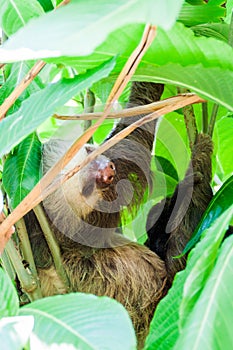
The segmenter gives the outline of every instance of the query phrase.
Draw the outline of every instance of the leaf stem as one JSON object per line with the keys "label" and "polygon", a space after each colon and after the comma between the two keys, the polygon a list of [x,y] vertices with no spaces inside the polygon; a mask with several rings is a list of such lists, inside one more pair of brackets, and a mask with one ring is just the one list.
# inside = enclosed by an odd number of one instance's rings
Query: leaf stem
{"label": "leaf stem", "polygon": [[[197,129],[196,120],[193,107],[192,105],[187,105],[182,108],[184,117],[187,133],[189,141],[190,150],[192,151],[194,145],[196,140],[197,134]],[[178,92],[181,93],[187,93],[188,91],[187,89],[179,88],[178,87]]]}
{"label": "leaf stem", "polygon": [[27,231],[24,219],[22,217],[20,220],[16,222],[15,227],[16,225],[17,234],[19,238],[21,246],[22,254],[23,254],[23,258],[29,263],[30,269],[33,275],[37,280],[38,278],[37,271],[34,260],[32,252],[31,245],[29,240]]}
{"label": "leaf stem", "polygon": [[[94,112],[95,100],[95,94],[89,89],[87,89],[84,99],[84,113],[92,113]],[[84,123],[84,131],[86,131],[92,124],[91,120],[85,120]],[[93,137],[91,137],[89,141],[89,143],[93,144]]]}
{"label": "leaf stem", "polygon": [[208,130],[208,111],[207,102],[203,102],[205,103],[202,103],[202,132],[206,134]]}
{"label": "leaf stem", "polygon": [[231,47],[233,47],[233,13],[232,11],[231,18],[229,28],[229,33],[228,42]]}
{"label": "leaf stem", "polygon": [[208,132],[207,130],[208,135],[212,137],[213,133],[216,120],[218,110],[219,106],[218,104],[214,104],[213,107],[211,116],[210,121],[208,128]]}
{"label": "leaf stem", "polygon": [[45,237],[52,255],[55,267],[58,274],[64,284],[67,291],[68,292],[70,292],[70,283],[66,273],[62,264],[62,260],[59,246],[57,242],[54,234],[51,228],[47,218],[41,205],[39,204],[33,209],[37,218]]}
{"label": "leaf stem", "polygon": [[23,290],[28,296],[30,300],[31,301],[39,299],[42,297],[40,290],[38,287],[38,280],[34,279],[36,278],[26,270],[22,262],[22,258],[19,254],[12,239],[10,239],[7,244],[5,248],[6,252],[9,257],[18,277]]}

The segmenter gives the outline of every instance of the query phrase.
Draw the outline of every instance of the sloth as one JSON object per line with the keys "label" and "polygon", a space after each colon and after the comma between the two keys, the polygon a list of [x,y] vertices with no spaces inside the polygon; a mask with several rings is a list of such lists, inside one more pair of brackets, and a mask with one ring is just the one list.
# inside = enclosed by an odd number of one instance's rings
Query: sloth
{"label": "sloth", "polygon": [[[180,260],[172,258],[180,254],[195,228],[211,197],[211,192],[209,184],[211,173],[211,165],[210,160],[212,149],[211,139],[203,135],[198,137],[187,174],[172,196],[151,209],[147,222],[148,240],[146,246],[127,240],[121,233],[122,211],[126,206],[133,215],[137,212],[146,190],[152,183],[150,167],[151,155],[154,139],[156,122],[152,121],[135,130],[123,140],[88,164],[43,201],[43,207],[53,233],[60,247],[62,262],[71,286],[71,291],[90,293],[100,296],[104,295],[114,298],[125,306],[132,320],[138,338],[138,348],[142,348],[152,318],[158,302],[165,296],[176,272],[185,266],[185,257]],[[43,296],[66,293],[67,289],[56,272],[48,246],[36,217],[30,212],[25,219],[39,276]],[[149,82],[134,82],[132,86],[128,107],[147,104],[159,100],[163,91],[163,85]],[[43,154],[43,170],[45,174],[51,167],[65,152],[69,146],[65,140],[53,139],[44,145]],[[92,145],[85,145],[65,168],[64,173],[79,163],[96,148]],[[120,120],[107,139],[119,132],[139,117],[133,117]],[[191,205],[186,204],[186,191]],[[170,225],[168,220],[174,217]]]}

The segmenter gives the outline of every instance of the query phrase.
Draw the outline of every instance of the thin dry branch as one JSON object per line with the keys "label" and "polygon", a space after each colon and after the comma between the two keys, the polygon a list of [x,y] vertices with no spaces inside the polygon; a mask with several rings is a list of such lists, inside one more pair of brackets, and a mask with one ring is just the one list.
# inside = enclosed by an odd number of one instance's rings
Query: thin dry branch
{"label": "thin dry branch", "polygon": [[9,228],[13,225],[36,205],[41,202],[44,197],[42,195],[56,176],[69,162],[83,145],[88,141],[110,112],[111,104],[116,101],[124,89],[126,85],[135,71],[142,57],[154,39],[156,32],[156,27],[151,25],[146,25],[141,41],[138,46],[131,55],[123,69],[124,75],[121,73],[118,78],[113,87],[114,93],[110,93],[107,104],[102,116],[95,124],[85,131],[83,135],[79,138],[75,142],[66,153],[49,171],[24,199],[5,220],[0,226],[0,241],[5,242],[9,237]]}
{"label": "thin dry branch", "polygon": [[[163,100],[161,101],[154,102],[150,104],[144,105],[142,105],[135,107],[123,109],[119,111],[111,112],[108,115],[106,119],[111,119],[126,118],[135,116],[143,114],[149,114],[155,111],[157,111],[167,106],[170,106],[172,102],[176,102],[179,98],[179,96],[175,96]],[[75,114],[71,116],[54,114],[53,117],[60,120],[92,120],[99,119],[102,115],[103,112],[92,112],[94,113],[89,113]],[[183,96],[189,96],[194,94],[190,93],[186,93],[184,94],[179,94]]]}
{"label": "thin dry branch", "polygon": [[[51,169],[34,188],[6,219],[0,226],[0,237],[5,235],[5,234],[12,225],[23,216],[55,190],[76,173],[88,163],[101,153],[105,151],[127,136],[138,127],[141,127],[142,125],[163,115],[190,104],[202,102],[204,101],[196,95],[192,94],[188,96],[179,96],[179,101],[173,102],[170,105],[160,109],[160,110],[146,116],[127,127],[103,144],[96,150],[91,153],[82,163],[67,173],[61,178],[50,185],[50,183],[54,177],[54,168]],[[65,159],[66,155],[57,163],[56,162],[55,168],[57,171],[57,166],[59,163],[59,168],[63,161],[66,165],[72,157],[68,154],[68,161]],[[81,144],[82,137],[78,140]]]}
{"label": "thin dry branch", "polygon": [[14,89],[12,93],[8,96],[0,107],[0,120],[2,120],[5,116],[10,107],[12,106],[17,99],[28,86],[32,81],[39,73],[46,63],[42,61],[38,61],[31,69],[16,88]]}

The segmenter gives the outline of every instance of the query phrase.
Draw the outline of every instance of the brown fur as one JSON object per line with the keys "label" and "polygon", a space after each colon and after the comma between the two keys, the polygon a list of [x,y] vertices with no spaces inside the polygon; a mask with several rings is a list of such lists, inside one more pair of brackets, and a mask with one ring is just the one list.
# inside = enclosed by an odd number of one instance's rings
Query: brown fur
{"label": "brown fur", "polygon": [[[71,251],[64,252],[63,257],[63,263],[72,285],[73,290],[81,292],[90,293],[100,296],[105,295],[114,298],[123,304],[126,308],[133,322],[138,338],[140,349],[149,330],[150,322],[157,304],[165,294],[166,274],[164,263],[151,251],[147,248],[131,242],[123,246],[114,248],[96,249],[82,246],[76,247]],[[41,285],[44,295],[51,295],[64,293],[64,289],[62,283],[56,274],[54,266],[47,270],[43,269],[39,269],[39,276],[42,284]]]}

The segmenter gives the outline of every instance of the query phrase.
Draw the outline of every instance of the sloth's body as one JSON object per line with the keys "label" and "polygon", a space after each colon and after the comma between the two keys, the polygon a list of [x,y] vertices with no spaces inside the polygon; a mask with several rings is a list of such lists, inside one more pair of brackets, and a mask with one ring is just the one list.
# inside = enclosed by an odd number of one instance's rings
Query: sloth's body
{"label": "sloth's body", "polygon": [[[148,223],[152,229],[149,233],[149,239],[148,244],[151,249],[129,241],[120,234],[117,229],[121,222],[121,210],[123,206],[128,206],[132,210],[138,207],[145,191],[150,182],[150,168],[151,152],[154,140],[155,122],[150,122],[130,135],[85,167],[45,200],[43,204],[45,211],[61,250],[62,262],[67,274],[73,291],[92,293],[100,296],[105,295],[114,298],[123,304],[129,312],[138,337],[139,347],[143,345],[155,308],[159,301],[167,293],[167,279],[172,280],[175,269],[179,269],[173,261],[172,256],[179,254],[193,232],[193,228],[204,210],[209,197],[204,200],[204,204],[198,210],[198,219],[192,223],[192,213],[184,214],[183,224],[179,223],[177,228],[164,238],[166,215],[162,214],[161,227],[156,225],[153,208],[149,216]],[[67,292],[55,270],[50,253],[37,220],[30,215],[27,220],[34,255],[40,278],[42,291],[44,296]],[[163,86],[159,84],[145,83],[134,83],[130,97],[129,106],[133,106],[153,102],[159,99],[163,90]],[[43,163],[45,173],[65,152],[67,147],[63,140],[50,141],[44,148]],[[194,170],[205,176],[205,169],[201,166],[196,168],[202,143],[201,138],[197,144],[197,152],[194,151],[192,159]],[[82,160],[91,151],[92,146],[85,146],[82,150],[66,169],[72,168]],[[136,118],[129,118],[119,122],[112,134],[119,132]],[[205,181],[198,188],[197,198],[193,200],[194,205],[191,209],[196,209],[196,202],[203,199],[201,193],[209,183]],[[165,213],[171,213],[176,195],[166,202]],[[204,159],[210,159],[211,151],[211,140],[208,140],[207,152],[203,151]],[[196,185],[194,181],[194,198]],[[157,248],[162,241],[161,249]],[[177,243],[181,240],[182,244]]]}
{"label": "sloth's body", "polygon": [[[166,277],[165,263],[153,252],[146,247],[130,241],[123,237],[118,231],[121,221],[121,210],[123,206],[128,206],[132,210],[139,206],[147,186],[151,182],[150,171],[151,150],[153,145],[155,128],[155,122],[151,122],[141,128],[136,130],[129,136],[82,169],[43,202],[44,209],[61,250],[62,261],[73,291],[92,293],[100,296],[104,295],[115,298],[125,306],[131,317],[137,334],[140,348],[148,331],[150,322],[157,304],[165,293]],[[67,292],[55,270],[47,244],[44,238],[37,220],[30,215],[27,220],[34,255],[39,274],[43,296]],[[142,83],[134,85],[129,104],[133,105],[149,103],[159,99],[163,90],[163,86],[159,84]],[[65,152],[68,146],[65,140],[52,140],[44,145],[43,158],[43,167],[45,173]],[[87,154],[92,151],[93,146],[87,145],[78,154],[66,168],[64,172],[80,163]],[[119,122],[110,136],[118,132],[137,119],[130,118]],[[150,94],[145,93],[149,86]]]}

